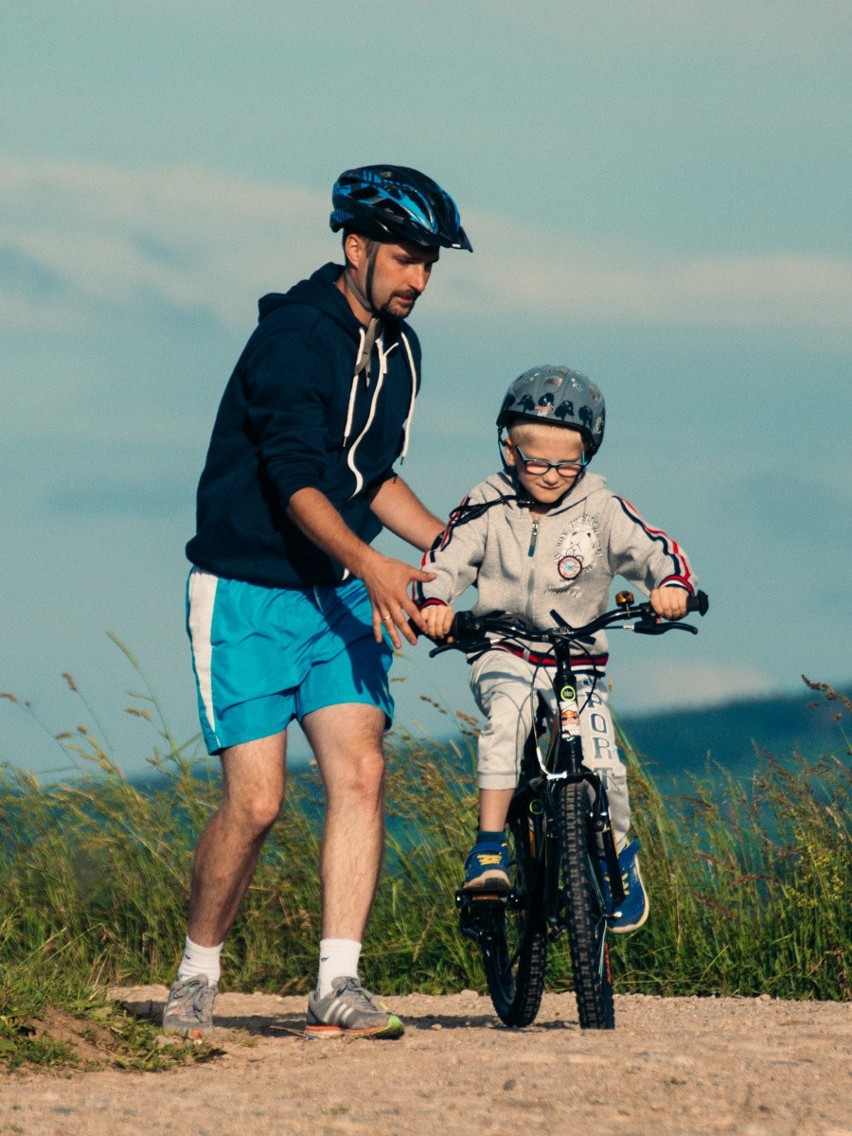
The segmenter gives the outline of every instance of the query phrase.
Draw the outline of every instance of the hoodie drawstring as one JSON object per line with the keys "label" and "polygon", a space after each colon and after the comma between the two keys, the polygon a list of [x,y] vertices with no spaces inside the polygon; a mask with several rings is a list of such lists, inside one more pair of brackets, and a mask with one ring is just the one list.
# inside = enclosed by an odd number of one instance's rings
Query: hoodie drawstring
{"label": "hoodie drawstring", "polygon": [[[388,371],[388,357],[395,347],[395,343],[385,352],[380,321],[372,320],[367,329],[361,328],[358,354],[351,384],[342,448],[349,449],[347,463],[355,478],[355,487],[351,496],[355,496],[363,486],[363,477],[355,465],[355,451],[369,429],[374,419],[381,390]],[[375,345],[379,362],[379,371],[371,402],[368,418],[361,432],[351,445],[349,441],[352,429],[359,381],[362,371],[366,376],[366,386],[370,387],[370,355]],[[408,412],[403,425],[404,437],[400,460],[404,460],[409,444],[410,426],[413,415],[417,391],[417,373],[410,345],[405,335],[401,333],[400,337],[404,345],[411,379],[411,390]]]}
{"label": "hoodie drawstring", "polygon": [[408,340],[404,333],[401,333],[401,338],[406,351],[411,379],[411,390],[409,410],[404,423],[404,442],[399,461],[403,462],[408,451],[411,427],[417,394],[416,370],[412,353]]}

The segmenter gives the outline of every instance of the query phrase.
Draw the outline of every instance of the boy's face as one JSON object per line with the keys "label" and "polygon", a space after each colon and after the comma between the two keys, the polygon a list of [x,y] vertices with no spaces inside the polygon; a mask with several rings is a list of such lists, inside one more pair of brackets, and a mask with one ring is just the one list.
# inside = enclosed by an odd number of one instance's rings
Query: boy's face
{"label": "boy's face", "polygon": [[[507,462],[515,468],[520,484],[535,502],[545,505],[554,504],[572,487],[581,472],[585,446],[579,432],[570,428],[523,421],[511,426],[504,444]],[[552,467],[562,462],[577,463],[558,469]],[[541,465],[548,468],[536,469],[535,459],[541,459]]]}

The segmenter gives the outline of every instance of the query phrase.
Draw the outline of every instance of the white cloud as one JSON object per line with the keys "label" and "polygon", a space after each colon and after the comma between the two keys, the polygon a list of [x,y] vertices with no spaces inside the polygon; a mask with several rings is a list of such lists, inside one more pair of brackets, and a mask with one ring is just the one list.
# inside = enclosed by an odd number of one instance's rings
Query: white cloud
{"label": "white cloud", "polygon": [[[0,324],[37,327],[47,317],[64,322],[87,319],[105,308],[130,307],[149,295],[178,310],[207,309],[226,326],[245,326],[246,312],[261,292],[288,285],[338,252],[327,226],[328,196],[294,187],[253,181],[185,167],[140,171],[49,161],[7,161],[0,173],[0,246],[31,262],[65,286],[43,297],[22,295],[0,281]],[[838,336],[852,331],[852,260],[792,252],[676,254],[641,245],[581,241],[566,232],[538,229],[503,217],[465,210],[465,223],[474,237],[476,255],[449,254],[429,298],[429,309],[512,318],[534,315],[576,321],[696,327],[811,328]]]}
{"label": "white cloud", "polygon": [[699,660],[693,661],[681,660],[676,663],[665,661],[646,661],[640,666],[633,666],[622,681],[616,676],[613,681],[612,700],[621,713],[637,714],[687,707],[710,706],[744,698],[765,696],[777,692],[777,681],[773,682],[767,674],[758,668],[732,663],[721,666]]}
{"label": "white cloud", "polygon": [[[187,167],[140,171],[58,162],[5,162],[0,173],[0,215],[9,220],[0,225],[0,243],[43,265],[65,283],[65,292],[54,301],[64,308],[73,296],[79,313],[105,306],[131,306],[140,296],[152,294],[175,308],[208,308],[225,323],[245,322],[246,302],[253,304],[259,291],[292,281],[333,255],[333,245],[323,240],[323,217],[328,207],[325,198],[301,189],[248,181]],[[5,294],[0,277],[0,322],[21,322],[23,299]],[[45,321],[44,298],[30,308],[28,322]]]}
{"label": "white cloud", "polygon": [[780,251],[768,254],[725,253],[678,256],[633,242],[620,245],[576,241],[566,234],[546,232],[493,217],[476,218],[478,264],[453,272],[453,278],[465,276],[466,294],[456,284],[460,302],[473,309],[526,310],[579,321],[637,323],[664,326],[711,327],[811,327],[842,334],[852,331],[852,260]]}

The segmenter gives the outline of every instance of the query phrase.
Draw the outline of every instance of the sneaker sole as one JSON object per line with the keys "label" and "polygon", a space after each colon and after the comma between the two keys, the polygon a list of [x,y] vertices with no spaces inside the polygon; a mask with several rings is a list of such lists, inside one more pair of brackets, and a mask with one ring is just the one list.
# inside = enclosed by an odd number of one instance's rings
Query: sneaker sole
{"label": "sneaker sole", "polygon": [[164,1023],[161,1029],[162,1034],[171,1036],[182,1037],[188,1040],[197,1041],[210,1039],[216,1032],[215,1026],[206,1028],[195,1026],[190,1027]]}
{"label": "sneaker sole", "polygon": [[640,919],[630,925],[624,926],[620,926],[615,922],[609,922],[609,928],[613,933],[624,934],[637,930],[643,926],[647,920],[651,906],[647,903],[645,909]]}
{"label": "sneaker sole", "polygon": [[478,892],[482,891],[492,893],[507,893],[510,889],[510,882],[504,874],[500,873],[484,873],[483,875],[471,881],[465,882],[462,886],[462,891],[474,891]]}
{"label": "sneaker sole", "polygon": [[353,1028],[346,1028],[338,1025],[316,1024],[305,1024],[305,1036],[310,1038],[329,1039],[344,1037],[387,1039],[396,1039],[402,1037],[404,1033],[404,1026],[401,1020],[395,1016],[391,1016],[384,1025],[359,1029]]}

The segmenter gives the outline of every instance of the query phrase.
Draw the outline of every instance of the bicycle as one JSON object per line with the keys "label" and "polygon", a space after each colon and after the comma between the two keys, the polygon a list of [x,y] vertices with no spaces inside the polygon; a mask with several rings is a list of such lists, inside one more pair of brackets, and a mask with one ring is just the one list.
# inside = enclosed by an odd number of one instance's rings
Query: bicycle
{"label": "bicycle", "polygon": [[[615,1024],[612,979],[607,932],[625,898],[604,783],[583,765],[577,692],[571,668],[570,647],[607,627],[656,636],[678,628],[696,635],[698,628],[689,623],[661,620],[648,603],[635,604],[634,596],[627,590],[616,595],[616,607],[581,627],[572,628],[553,611],[555,626],[543,633],[501,612],[476,617],[471,611],[456,613],[448,638],[430,651],[430,657],[454,648],[473,656],[500,645],[516,647],[533,642],[550,644],[555,658],[554,683],[558,707],[552,717],[540,698],[533,728],[524,745],[518,784],[510,806],[506,825],[510,856],[510,890],[499,894],[460,889],[456,894],[461,933],[479,944],[489,992],[499,1019],[509,1027],[528,1027],[536,1018],[544,992],[548,946],[566,933],[581,1029],[613,1029]],[[688,600],[688,611],[704,615],[710,606],[705,592]],[[605,865],[608,887],[602,882],[600,866]]]}

